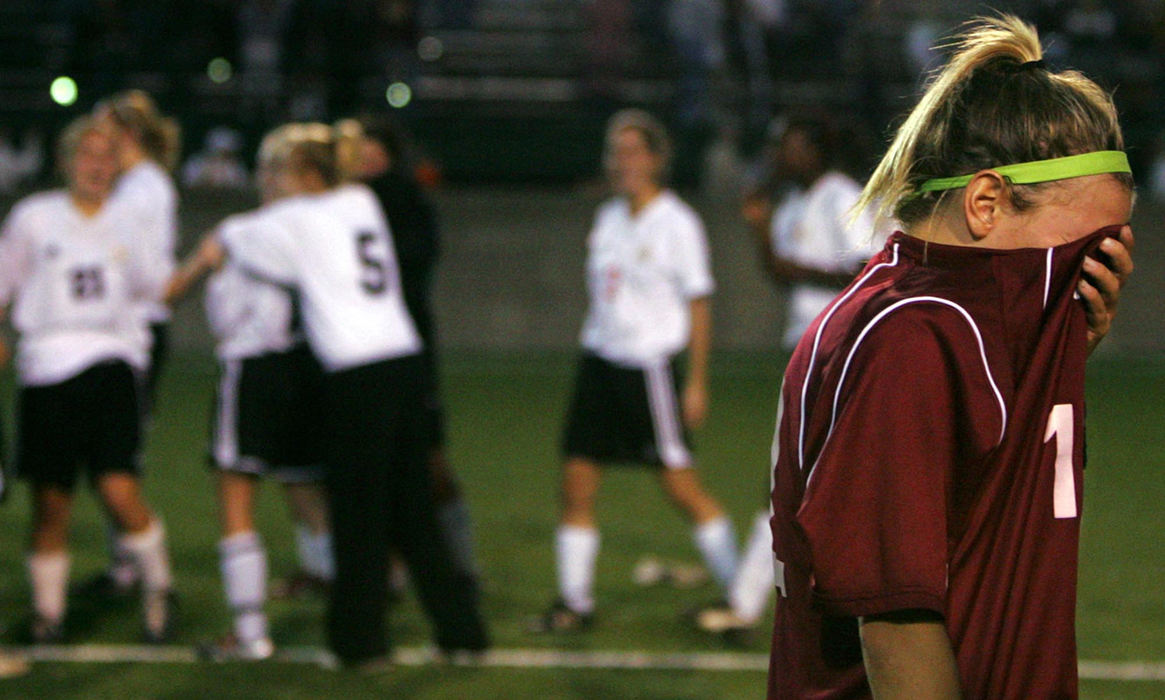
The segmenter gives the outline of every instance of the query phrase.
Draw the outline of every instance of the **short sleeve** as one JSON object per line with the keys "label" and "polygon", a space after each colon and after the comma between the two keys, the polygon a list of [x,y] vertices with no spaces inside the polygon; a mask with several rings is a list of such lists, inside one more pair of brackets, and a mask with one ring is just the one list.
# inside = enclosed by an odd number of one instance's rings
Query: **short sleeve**
{"label": "short sleeve", "polygon": [[[1000,417],[985,401],[968,396],[968,391],[986,392],[985,369],[969,326],[951,310],[931,308],[893,312],[857,344],[836,396],[833,426],[812,467],[797,519],[811,550],[814,601],[826,614],[860,616],[909,609],[928,609],[944,615],[947,582],[948,538],[953,475],[974,453],[985,454],[999,437]],[[825,407],[834,408],[835,399],[831,395]]]}
{"label": "short sleeve", "polygon": [[686,216],[678,217],[676,222],[674,244],[676,272],[681,292],[687,299],[695,299],[709,296],[715,291],[715,284],[711,272],[709,252],[704,228],[698,217],[694,213],[686,212]]}
{"label": "short sleeve", "polygon": [[299,277],[294,255],[294,242],[289,231],[275,218],[269,215],[248,218],[245,222],[229,220],[220,226],[218,233],[219,239],[233,261],[249,274],[280,285],[294,285]]}

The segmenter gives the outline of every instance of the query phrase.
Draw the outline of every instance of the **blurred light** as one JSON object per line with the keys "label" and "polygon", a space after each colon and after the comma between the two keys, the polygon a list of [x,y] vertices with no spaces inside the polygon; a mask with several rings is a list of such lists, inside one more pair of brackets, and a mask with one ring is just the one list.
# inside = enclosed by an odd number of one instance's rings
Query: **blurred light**
{"label": "blurred light", "polygon": [[397,82],[391,84],[386,91],[386,98],[390,106],[400,109],[406,106],[411,102],[412,96],[412,90],[408,85],[402,82]]}
{"label": "blurred light", "polygon": [[54,79],[50,87],[50,96],[56,104],[66,107],[73,105],[76,101],[78,97],[78,88],[76,83],[72,78],[65,76],[61,76]]}
{"label": "blurred light", "polygon": [[226,59],[221,57],[217,57],[208,62],[207,69],[207,75],[210,80],[217,84],[221,84],[230,80],[233,73],[233,69],[231,63]]}
{"label": "blurred light", "polygon": [[444,51],[443,44],[440,39],[434,36],[426,36],[419,41],[417,49],[419,57],[424,61],[430,62],[439,60],[442,56]]}

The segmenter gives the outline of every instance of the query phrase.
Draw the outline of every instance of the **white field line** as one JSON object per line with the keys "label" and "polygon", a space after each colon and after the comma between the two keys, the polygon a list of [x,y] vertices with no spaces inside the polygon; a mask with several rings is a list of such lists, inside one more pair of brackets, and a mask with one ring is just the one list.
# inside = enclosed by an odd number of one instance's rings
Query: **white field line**
{"label": "white field line", "polygon": [[[506,668],[574,669],[680,670],[766,672],[768,665],[768,654],[725,652],[574,651],[546,649],[496,649],[479,656],[450,659],[452,665]],[[24,647],[8,647],[3,650],[34,662],[79,663],[153,663],[186,664],[199,663],[194,647],[170,646],[97,645],[43,645]],[[1165,662],[1132,661],[1128,662],[1094,661],[1084,660],[1079,663],[1080,678],[1094,680],[1137,681],[1165,681]],[[324,649],[317,647],[284,647],[277,651],[274,662],[335,667],[334,657]],[[406,666],[422,666],[447,662],[433,649],[424,647],[405,647],[394,651],[394,662]]]}

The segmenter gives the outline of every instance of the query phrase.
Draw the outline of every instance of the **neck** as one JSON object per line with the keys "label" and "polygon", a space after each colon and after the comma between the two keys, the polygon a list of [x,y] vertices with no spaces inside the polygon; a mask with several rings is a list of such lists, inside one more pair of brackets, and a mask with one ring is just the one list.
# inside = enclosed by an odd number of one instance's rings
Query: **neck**
{"label": "neck", "polygon": [[656,186],[652,186],[630,194],[628,197],[630,204],[632,214],[638,214],[658,196],[662,191],[660,187]]}
{"label": "neck", "polygon": [[145,159],[145,156],[141,149],[135,144],[123,147],[121,154],[121,165],[123,170],[127,170],[137,165]]}
{"label": "neck", "polygon": [[101,209],[105,201],[103,197],[91,197],[78,194],[74,192],[71,195],[72,204],[86,217],[94,217]]}

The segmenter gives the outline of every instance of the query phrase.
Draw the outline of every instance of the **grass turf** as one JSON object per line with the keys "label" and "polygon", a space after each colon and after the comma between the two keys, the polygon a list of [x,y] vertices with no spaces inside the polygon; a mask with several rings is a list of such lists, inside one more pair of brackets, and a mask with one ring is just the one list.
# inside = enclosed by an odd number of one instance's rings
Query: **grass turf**
{"label": "grass turf", "polygon": [[[523,630],[528,617],[541,611],[554,595],[552,536],[555,522],[559,432],[571,377],[572,357],[559,355],[503,356],[459,355],[445,360],[444,393],[450,414],[450,457],[462,480],[475,520],[478,551],[486,576],[485,610],[497,646],[606,650],[699,651],[724,649],[720,642],[692,632],[679,620],[681,611],[716,597],[714,589],[639,589],[628,580],[635,561],[646,552],[674,559],[695,560],[686,525],[666,502],[649,471],[610,469],[605,477],[598,510],[604,538],[596,585],[600,620],[593,633],[562,639],[533,638]],[[1165,660],[1165,514],[1165,480],[1160,476],[1165,456],[1165,361],[1101,359],[1090,368],[1089,446],[1079,611],[1081,657],[1108,660]],[[310,667],[275,664],[215,667],[162,665],[44,663],[25,678],[0,680],[0,694],[12,697],[300,697],[386,695],[395,697],[690,698],[763,696],[764,673],[416,667],[399,667],[378,678],[353,677]],[[203,460],[214,371],[208,359],[176,358],[165,377],[148,451],[147,494],[167,521],[183,610],[177,643],[188,644],[222,634],[229,622],[220,588],[216,550],[217,526],[210,479]],[[696,437],[702,477],[731,513],[743,537],[754,512],[764,504],[769,443],[781,367],[774,357],[738,354],[721,356],[714,365],[710,422]],[[20,487],[0,513],[0,619],[9,622],[8,643],[18,642],[28,603],[22,571],[28,512],[25,490]],[[69,636],[76,642],[122,644],[137,642],[138,620],[134,603],[112,608],[73,608]],[[92,498],[80,493],[73,527],[74,581],[98,571],[104,560],[104,528]],[[279,492],[268,484],[258,503],[258,522],[269,549],[274,576],[293,568],[294,544]],[[320,645],[323,604],[317,602],[269,604],[274,637],[288,645]],[[428,625],[410,600],[394,611],[391,628],[396,642],[410,647],[428,643]],[[1085,697],[1107,698],[1161,697],[1163,683],[1084,681]],[[745,651],[766,651],[763,632]]]}

